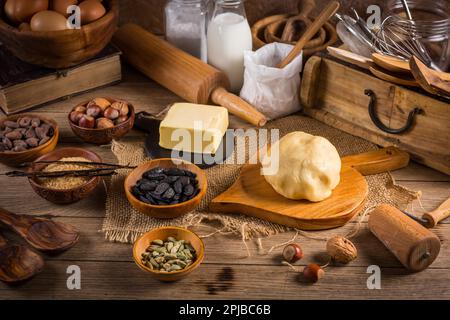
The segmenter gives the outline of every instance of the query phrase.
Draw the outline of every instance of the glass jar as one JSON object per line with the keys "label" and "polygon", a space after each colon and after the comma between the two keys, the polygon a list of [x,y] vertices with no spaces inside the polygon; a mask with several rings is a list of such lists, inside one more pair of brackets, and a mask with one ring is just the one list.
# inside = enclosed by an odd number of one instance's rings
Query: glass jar
{"label": "glass jar", "polygon": [[244,51],[248,50],[252,51],[252,41],[251,30],[245,12],[244,1],[236,0],[216,0],[215,10],[208,28],[207,38],[208,42],[208,63],[222,71],[228,76],[231,86],[231,91],[235,93],[239,92],[243,85],[244,75]]}
{"label": "glass jar", "polygon": [[165,7],[165,25],[166,39],[178,48],[206,62],[207,60],[207,50],[206,31],[208,15],[208,10],[206,1],[211,1],[209,0],[170,0]]}

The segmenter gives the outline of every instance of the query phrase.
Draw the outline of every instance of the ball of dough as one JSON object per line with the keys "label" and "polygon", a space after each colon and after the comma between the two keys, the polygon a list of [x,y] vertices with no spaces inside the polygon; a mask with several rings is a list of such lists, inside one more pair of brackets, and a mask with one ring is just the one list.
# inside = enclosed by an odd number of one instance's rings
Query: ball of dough
{"label": "ball of dough", "polygon": [[[333,189],[340,183],[341,160],[336,148],[326,139],[322,137],[310,135],[303,132],[295,132],[285,136],[273,145],[266,156],[263,159],[263,168],[276,168],[278,158],[278,170],[274,170],[269,174],[263,173],[267,182],[274,188],[276,192],[287,198],[295,200],[305,199],[315,202],[323,201],[331,196]],[[279,155],[278,157],[274,148],[279,148]]]}

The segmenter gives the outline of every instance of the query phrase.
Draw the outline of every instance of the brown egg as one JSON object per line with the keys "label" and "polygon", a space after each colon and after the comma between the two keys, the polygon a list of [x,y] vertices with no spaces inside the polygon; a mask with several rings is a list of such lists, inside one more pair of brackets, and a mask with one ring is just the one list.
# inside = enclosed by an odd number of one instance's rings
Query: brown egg
{"label": "brown egg", "polygon": [[67,8],[72,5],[76,5],[78,4],[78,0],[53,0],[51,8],[55,11],[65,16],[66,17],[68,17]]}
{"label": "brown egg", "polygon": [[31,29],[34,31],[56,31],[63,30],[67,29],[67,19],[62,15],[54,11],[41,11],[34,15],[31,20]]}
{"label": "brown egg", "polygon": [[84,25],[93,22],[93,21],[97,20],[105,15],[106,11],[105,7],[102,5],[101,1],[95,0],[85,0],[79,4],[80,9],[81,13],[81,21],[82,25]]}
{"label": "brown egg", "polygon": [[32,0],[34,1],[26,0],[8,0],[5,6],[5,12],[9,19],[13,22],[18,24],[22,22],[30,22],[31,18],[38,12],[48,9],[48,0]]}

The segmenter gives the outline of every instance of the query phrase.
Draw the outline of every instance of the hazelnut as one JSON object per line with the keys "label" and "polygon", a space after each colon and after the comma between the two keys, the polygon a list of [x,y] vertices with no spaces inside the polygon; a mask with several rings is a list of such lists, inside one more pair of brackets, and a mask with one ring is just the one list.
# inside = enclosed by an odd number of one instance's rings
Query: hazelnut
{"label": "hazelnut", "polygon": [[122,101],[117,101],[112,104],[111,107],[118,110],[120,114],[120,116],[127,116],[129,113],[129,107],[127,103]]}
{"label": "hazelnut", "polygon": [[319,281],[325,274],[324,270],[318,265],[316,264],[310,264],[306,266],[303,271],[303,277],[307,280],[314,283]]}
{"label": "hazelnut", "polygon": [[96,98],[94,99],[88,103],[88,107],[92,105],[96,105],[100,107],[101,108],[103,112],[109,107],[111,106],[111,104],[107,99],[103,98]]}
{"label": "hazelnut", "polygon": [[85,114],[87,109],[84,105],[80,105],[78,106],[77,106],[72,110],[75,111]]}
{"label": "hazelnut", "polygon": [[83,116],[79,121],[78,125],[83,128],[92,129],[95,127],[95,118],[91,117],[92,116],[83,115]]}
{"label": "hazelnut", "polygon": [[283,251],[283,256],[284,260],[290,263],[294,263],[298,261],[303,258],[303,252],[300,246],[300,245],[294,243],[286,246]]}
{"label": "hazelnut", "polygon": [[98,118],[101,114],[103,110],[98,106],[96,105],[92,105],[88,107],[87,106],[86,114],[89,116],[96,118]]}
{"label": "hazelnut", "polygon": [[111,107],[108,107],[104,112],[104,117],[109,119],[112,120],[116,120],[120,115],[118,110]]}
{"label": "hazelnut", "polygon": [[80,119],[84,116],[84,113],[77,111],[72,111],[70,114],[70,119],[72,123],[77,124],[78,124]]}
{"label": "hazelnut", "polygon": [[96,122],[96,128],[101,129],[108,129],[114,127],[114,124],[112,120],[105,118],[98,118]]}
{"label": "hazelnut", "polygon": [[129,119],[128,116],[121,116],[115,120],[115,125],[117,125],[121,124],[125,122]]}
{"label": "hazelnut", "polygon": [[357,257],[357,250],[353,243],[349,240],[341,236],[336,236],[332,238],[327,242],[327,251],[331,258],[335,261],[339,263],[346,264],[356,259]]}

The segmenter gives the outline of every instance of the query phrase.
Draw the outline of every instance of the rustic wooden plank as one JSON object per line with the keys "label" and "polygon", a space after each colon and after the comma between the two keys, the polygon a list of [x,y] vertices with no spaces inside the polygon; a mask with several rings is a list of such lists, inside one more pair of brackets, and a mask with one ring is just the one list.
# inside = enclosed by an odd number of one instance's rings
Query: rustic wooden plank
{"label": "rustic wooden plank", "polygon": [[[273,246],[285,243],[293,238],[295,232],[288,232],[261,239],[262,251],[258,250],[257,240],[246,241],[250,251],[250,256],[248,256],[245,246],[238,235],[217,235],[204,239],[206,250],[205,263],[216,264],[269,265],[279,266],[282,260],[281,256],[282,246],[269,253],[269,249]],[[51,260],[78,261],[99,261],[122,262],[132,262],[132,246],[128,244],[112,243],[105,240],[104,235],[100,232],[103,220],[102,218],[58,218],[57,220],[76,226],[81,232],[80,242],[73,248],[59,255],[47,257]],[[402,267],[396,258],[369,232],[366,222],[357,236],[352,239],[359,252],[358,258],[349,265],[353,267],[366,267],[373,264],[381,265],[385,267]],[[326,260],[325,249],[326,242],[322,240],[316,240],[300,235],[296,241],[300,243],[305,253],[305,257],[299,264],[304,265],[311,262],[320,262]],[[441,256],[432,264],[431,268],[447,268],[450,264],[450,255],[446,254],[449,249],[450,224],[442,224],[433,230],[442,240]],[[345,234],[354,229],[357,223],[351,223],[344,228],[317,233],[309,233],[315,236],[328,237],[338,234]],[[205,235],[214,231],[209,227],[203,227],[194,229],[199,235]],[[13,236],[14,241],[22,241]],[[95,250],[90,249],[95,246]]]}
{"label": "rustic wooden plank", "polygon": [[49,261],[43,272],[31,281],[19,287],[8,287],[4,284],[0,284],[0,299],[7,299],[161,299],[247,299],[251,298],[266,299],[362,299],[450,299],[450,280],[448,276],[449,269],[435,269],[416,274],[407,274],[403,269],[391,268],[381,268],[381,290],[367,290],[368,268],[354,267],[328,268],[325,277],[319,283],[312,285],[304,282],[298,274],[283,266],[262,266],[218,265],[205,264],[189,277],[177,283],[161,283],[139,270],[132,262],[85,262],[77,263],[81,270],[81,290],[68,290],[66,284],[68,275],[66,273],[67,267],[74,263],[68,261]]}
{"label": "rustic wooden plank", "polygon": [[400,182],[405,181],[419,181],[442,182],[450,182],[450,176],[415,162],[411,162],[406,168],[392,172],[392,175],[396,181]]}

